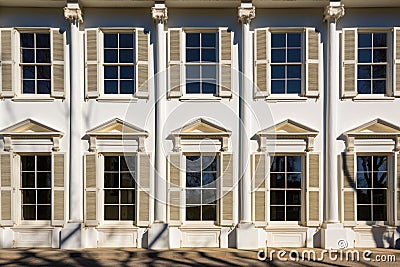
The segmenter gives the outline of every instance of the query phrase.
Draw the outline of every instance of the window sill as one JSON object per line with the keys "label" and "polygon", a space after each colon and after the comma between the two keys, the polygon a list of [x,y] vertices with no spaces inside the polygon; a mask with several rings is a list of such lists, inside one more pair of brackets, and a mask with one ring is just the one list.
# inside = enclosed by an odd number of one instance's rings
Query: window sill
{"label": "window sill", "polygon": [[20,221],[18,224],[12,227],[14,229],[25,229],[34,228],[47,229],[51,229],[55,228],[51,225],[51,221]]}
{"label": "window sill", "polygon": [[138,229],[138,227],[131,222],[126,223],[124,222],[115,221],[111,222],[104,222],[100,224],[100,225],[96,228],[100,230],[105,229],[103,230],[112,229]]}
{"label": "window sill", "polygon": [[267,231],[274,232],[279,232],[283,231],[288,232],[303,232],[307,230],[309,228],[301,225],[289,223],[287,225],[287,222],[282,222],[282,223],[278,225],[279,224],[274,225],[273,223],[271,226],[271,224],[263,228]]}
{"label": "window sill", "polygon": [[393,97],[382,95],[358,95],[355,97],[351,99],[355,102],[361,102],[378,101],[382,101],[391,102],[395,100],[395,97]]}
{"label": "window sill", "polygon": [[188,229],[186,230],[203,229],[207,229],[214,230],[212,229],[218,230],[222,228],[221,226],[218,226],[214,223],[216,222],[203,222],[199,221],[197,222],[184,222],[179,228],[183,230]]}
{"label": "window sill", "polygon": [[270,103],[285,102],[306,102],[308,98],[306,97],[301,96],[297,95],[271,95],[267,97],[266,96],[265,100]]}
{"label": "window sill", "polygon": [[371,229],[377,227],[391,227],[388,221],[358,221],[355,227],[353,228],[358,229]]}
{"label": "window sill", "polygon": [[179,101],[184,102],[219,102],[223,99],[221,97],[215,96],[211,96],[193,95],[186,95],[179,98]]}
{"label": "window sill", "polygon": [[55,100],[55,98],[49,97],[35,97],[33,96],[29,97],[23,96],[25,97],[20,96],[10,99],[15,102],[54,102]]}
{"label": "window sill", "polygon": [[99,102],[112,103],[136,103],[138,102],[138,98],[134,97],[116,97],[101,96],[95,100]]}

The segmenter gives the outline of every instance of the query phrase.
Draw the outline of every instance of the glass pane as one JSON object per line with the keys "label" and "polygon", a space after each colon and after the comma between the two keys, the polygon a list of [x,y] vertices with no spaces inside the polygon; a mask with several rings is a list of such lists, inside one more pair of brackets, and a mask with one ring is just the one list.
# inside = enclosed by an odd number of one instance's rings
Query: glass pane
{"label": "glass pane", "polygon": [[299,65],[292,66],[290,65],[288,66],[287,67],[287,78],[297,78],[301,79],[301,66]]}
{"label": "glass pane", "polygon": [[40,94],[50,94],[51,87],[51,83],[50,80],[38,80],[37,83],[37,93]]}
{"label": "glass pane", "polygon": [[134,84],[133,80],[123,80],[121,81],[120,82],[120,94],[133,94],[134,92]]}
{"label": "glass pane", "polygon": [[384,80],[374,80],[373,83],[373,94],[384,94],[386,91],[386,81]]}
{"label": "glass pane", "polygon": [[22,54],[22,62],[25,63],[32,63],[36,62],[34,60],[34,50],[32,49],[23,49]]}
{"label": "glass pane", "polygon": [[119,174],[117,172],[113,173],[106,172],[105,174],[104,172],[104,187],[107,188],[118,188],[119,186],[119,182],[118,184],[119,178]]}
{"label": "glass pane", "polygon": [[358,33],[358,47],[362,48],[365,47],[369,48],[372,47],[372,34],[366,33],[368,34],[364,34],[360,33],[359,35]]}
{"label": "glass pane", "polygon": [[288,49],[287,54],[287,62],[301,62],[301,49]]}
{"label": "glass pane", "polygon": [[205,171],[212,171],[216,172],[217,170],[217,158],[214,154],[213,156],[202,156],[202,169]]}
{"label": "glass pane", "polygon": [[35,186],[35,173],[33,172],[23,172],[22,175],[22,188],[34,188]]}
{"label": "glass pane", "polygon": [[217,174],[215,172],[213,173],[203,172],[202,175],[202,185],[204,186],[209,185],[207,186],[208,188],[212,187],[216,187],[216,184],[213,182],[215,182],[217,178]]}
{"label": "glass pane", "polygon": [[133,60],[134,56],[133,54],[133,50],[129,49],[122,49],[120,50],[119,51],[119,62],[122,63],[131,63],[135,62]]}
{"label": "glass pane", "polygon": [[370,188],[372,187],[371,178],[371,173],[367,172],[358,172],[357,175],[357,188]]}
{"label": "glass pane", "polygon": [[119,34],[119,47],[122,48],[134,48],[133,35],[134,34]]}
{"label": "glass pane", "polygon": [[288,81],[287,82],[287,93],[290,94],[300,94],[301,92],[301,80],[290,80]]}
{"label": "glass pane", "polygon": [[22,204],[35,204],[36,202],[36,190],[22,190]]}
{"label": "glass pane", "polygon": [[373,203],[376,204],[386,204],[387,202],[386,194],[386,190],[384,189],[380,190],[372,190],[373,199]]}
{"label": "glass pane", "polygon": [[51,171],[51,157],[49,156],[37,156],[37,170],[40,171]]}
{"label": "glass pane", "polygon": [[373,187],[376,188],[386,188],[387,186],[387,172],[376,172],[378,173],[373,173]]}
{"label": "glass pane", "polygon": [[136,157],[134,156],[124,156],[122,157],[121,155],[121,160],[124,160],[126,162],[126,166],[129,168],[125,169],[131,172],[137,171],[136,170]]}
{"label": "glass pane", "polygon": [[104,78],[107,79],[118,79],[118,67],[116,66],[105,66],[104,69]]}
{"label": "glass pane", "polygon": [[191,79],[200,79],[201,75],[200,70],[200,65],[190,65],[186,66],[186,78]]}
{"label": "glass pane", "polygon": [[191,221],[196,220],[200,220],[200,218],[201,206],[196,206],[192,207],[186,207],[186,220]]}
{"label": "glass pane", "polygon": [[130,205],[124,205],[122,206],[121,207],[121,220],[131,220],[131,221],[135,220],[134,213],[134,206]]}
{"label": "glass pane", "polygon": [[186,47],[200,47],[200,33],[186,33]]}
{"label": "glass pane", "polygon": [[36,218],[36,206],[23,206],[22,209],[22,219],[25,220],[35,220]]}
{"label": "glass pane", "polygon": [[187,172],[186,175],[186,186],[189,187],[199,187],[201,186],[200,173],[191,173]]}
{"label": "glass pane", "polygon": [[371,63],[372,61],[372,50],[370,49],[361,49],[363,50],[358,50],[358,62],[361,63]]}
{"label": "glass pane", "polygon": [[186,204],[189,205],[196,205],[201,204],[201,190],[196,190],[188,189],[190,190],[186,190]]}
{"label": "glass pane", "polygon": [[358,189],[357,192],[357,204],[371,204],[371,190],[362,190]]}
{"label": "glass pane", "polygon": [[384,205],[374,205],[373,208],[373,220],[376,221],[386,221],[387,219],[387,210],[386,212],[387,207]]}
{"label": "glass pane", "polygon": [[367,206],[362,205],[358,205],[357,208],[357,220],[362,221],[360,220],[366,221],[370,221],[372,218],[371,210],[371,206],[367,205]]}
{"label": "glass pane", "polygon": [[197,81],[193,81],[187,80],[186,87],[186,93],[189,94],[196,94],[201,93],[200,89],[201,83]]}
{"label": "glass pane", "polygon": [[212,189],[208,190],[202,190],[202,204],[216,204],[217,194],[216,195],[216,190]]}
{"label": "glass pane", "polygon": [[372,66],[373,72],[373,78],[386,78],[386,66],[379,65],[377,66]]}
{"label": "glass pane", "polygon": [[373,62],[386,62],[387,60],[387,52],[386,54],[387,50],[385,49],[374,49],[373,56]]}
{"label": "glass pane", "polygon": [[274,94],[284,94],[285,92],[285,81],[281,80],[272,80],[271,83],[271,93]]}
{"label": "glass pane", "polygon": [[187,156],[186,159],[186,171],[188,172],[192,172],[201,171],[201,157],[199,156]]}
{"label": "glass pane", "polygon": [[283,78],[285,78],[285,66],[278,66],[275,65],[271,66],[271,73],[272,79]]}
{"label": "glass pane", "polygon": [[35,67],[31,66],[23,66],[23,79],[34,79],[35,77]]}
{"label": "glass pane", "polygon": [[45,34],[37,33],[36,36],[36,48],[50,48],[50,34]]}
{"label": "glass pane", "polygon": [[283,206],[281,207],[271,206],[271,210],[270,217],[271,221],[284,221],[285,219],[285,207]]}
{"label": "glass pane", "polygon": [[299,33],[288,33],[287,36],[287,46],[290,47],[301,47],[301,34]]}
{"label": "glass pane", "polygon": [[371,81],[367,80],[358,80],[357,83],[357,89],[359,94],[371,94]]}
{"label": "glass pane", "polygon": [[202,206],[202,220],[205,221],[205,220],[214,221],[216,220],[216,206],[214,205],[204,205],[206,206]]}
{"label": "glass pane", "polygon": [[358,79],[371,79],[371,66],[369,65],[367,66],[363,65],[359,65],[358,68],[357,75]]}
{"label": "glass pane", "polygon": [[104,190],[105,200],[105,204],[118,204],[119,202],[119,190]]}
{"label": "glass pane", "polygon": [[375,33],[373,37],[373,41],[374,47],[386,47],[387,45],[387,34],[385,33]]}
{"label": "glass pane", "polygon": [[286,221],[300,221],[300,207],[298,206],[288,206],[290,207],[286,207]]}
{"label": "glass pane", "polygon": [[118,35],[116,34],[104,34],[104,47],[107,48],[117,48],[118,46]]}
{"label": "glass pane", "polygon": [[135,183],[134,179],[130,173],[121,173],[121,188],[133,188],[135,187]]}
{"label": "glass pane", "polygon": [[373,159],[373,171],[387,171],[387,156],[374,156]]}
{"label": "glass pane", "polygon": [[208,82],[203,82],[201,83],[202,87],[202,93],[205,94],[216,94],[216,81],[206,81]]}
{"label": "glass pane", "polygon": [[287,188],[301,188],[301,174],[287,174]]}
{"label": "glass pane", "polygon": [[38,172],[37,175],[37,187],[40,188],[51,188],[51,172]]}
{"label": "glass pane", "polygon": [[202,49],[201,54],[201,61],[204,62],[215,62],[217,61],[216,50],[217,49]]}
{"label": "glass pane", "polygon": [[186,62],[199,62],[200,60],[200,49],[186,49]]}
{"label": "glass pane", "polygon": [[215,80],[217,76],[217,70],[216,66],[211,66],[203,65],[201,69],[202,69],[202,78],[209,79],[213,79]]}
{"label": "glass pane", "polygon": [[216,47],[216,34],[214,33],[204,33],[201,35],[201,39],[202,47]]}
{"label": "glass pane", "polygon": [[285,191],[283,191],[271,190],[270,197],[271,204],[284,205],[285,203]]}
{"label": "glass pane", "polygon": [[271,51],[272,61],[274,63],[285,63],[286,61],[286,50],[284,49],[274,49]]}
{"label": "glass pane", "polygon": [[104,219],[107,220],[118,220],[119,218],[119,206],[115,205],[110,205],[112,206],[106,205],[108,206],[104,206]]}
{"label": "glass pane", "polygon": [[283,34],[271,34],[271,43],[272,47],[285,47],[286,45],[286,34],[282,33]]}
{"label": "glass pane", "polygon": [[301,191],[299,190],[287,190],[286,193],[286,204],[289,205],[300,205],[301,203]]}
{"label": "glass pane", "polygon": [[104,62],[107,63],[118,63],[118,50],[114,49],[106,49],[104,52]]}
{"label": "glass pane", "polygon": [[39,205],[41,206],[37,206],[37,220],[51,220],[51,206],[49,205]]}
{"label": "glass pane", "polygon": [[49,63],[51,62],[50,51],[49,49],[37,49],[36,52],[36,62],[39,63]]}
{"label": "glass pane", "polygon": [[287,156],[287,172],[300,172],[302,171],[301,164],[302,166],[301,156]]}
{"label": "glass pane", "polygon": [[272,172],[285,172],[285,157],[283,156],[275,156],[272,158],[271,171]]}
{"label": "glass pane", "polygon": [[119,169],[119,157],[117,156],[105,156],[104,159],[104,170],[107,171],[118,171]]}
{"label": "glass pane", "polygon": [[134,196],[135,198],[134,190],[120,190],[121,194],[121,204],[134,204]]}
{"label": "glass pane", "polygon": [[363,172],[368,172],[372,171],[372,157],[370,156],[358,156],[357,159],[357,171],[360,172],[365,171]]}
{"label": "glass pane", "polygon": [[28,48],[34,48],[34,34],[32,33],[21,33],[20,36],[21,43],[21,47]]}
{"label": "glass pane", "polygon": [[133,79],[134,77],[134,67],[132,66],[121,66],[120,69],[120,78],[123,79]]}
{"label": "glass pane", "polygon": [[21,156],[22,170],[23,171],[34,171],[35,169],[35,156]]}
{"label": "glass pane", "polygon": [[37,78],[40,79],[51,79],[51,67],[49,66],[37,66]]}
{"label": "glass pane", "polygon": [[37,190],[37,203],[40,204],[51,204],[51,190]]}
{"label": "glass pane", "polygon": [[33,80],[24,80],[23,83],[23,93],[26,94],[34,94],[35,92],[35,81]]}
{"label": "glass pane", "polygon": [[272,173],[270,174],[271,184],[271,188],[285,188],[285,181],[284,174],[280,174]]}

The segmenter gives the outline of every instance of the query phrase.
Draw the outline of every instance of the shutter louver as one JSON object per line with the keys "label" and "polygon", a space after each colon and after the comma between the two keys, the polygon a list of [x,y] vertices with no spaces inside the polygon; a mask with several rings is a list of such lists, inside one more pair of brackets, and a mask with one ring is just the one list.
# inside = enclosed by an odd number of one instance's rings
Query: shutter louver
{"label": "shutter louver", "polygon": [[14,224],[12,213],[12,197],[13,193],[12,184],[12,179],[13,157],[12,153],[0,153],[0,189],[1,187],[0,194],[0,204],[1,202],[0,209],[1,209],[0,216],[0,226],[13,226]]}
{"label": "shutter louver", "polygon": [[181,167],[182,153],[172,153],[168,155],[168,162],[167,166],[168,170],[168,195],[169,193],[168,202],[168,208],[169,224],[173,226],[180,226],[183,220],[182,215],[182,208],[183,210],[181,198],[182,194],[181,171]]}
{"label": "shutter louver", "polygon": [[65,216],[65,192],[64,188],[65,172],[65,153],[61,152],[52,152],[52,165],[53,163],[52,172],[52,180],[53,178],[52,185],[52,198],[53,196],[52,204],[53,202],[52,209],[53,207],[52,216],[52,226],[61,226],[64,224]]}
{"label": "shutter louver", "polygon": [[136,29],[137,50],[137,54],[136,79],[137,80],[136,85],[136,93],[135,93],[138,98],[149,98],[149,66],[148,68],[149,62],[149,49],[150,45],[149,40],[149,34],[146,34],[143,29]]}
{"label": "shutter louver", "polygon": [[138,185],[138,194],[137,217],[137,226],[145,226],[145,227],[150,225],[150,183],[152,175],[151,170],[152,170],[151,157],[150,153],[138,153],[138,164],[137,162],[138,169],[137,173],[138,173],[137,181]]}
{"label": "shutter louver", "polygon": [[306,68],[306,74],[305,95],[308,97],[319,97],[320,90],[319,87],[320,82],[319,81],[319,46],[320,42],[319,37],[319,33],[313,28],[306,28],[306,60],[305,64]]}
{"label": "shutter louver", "polygon": [[86,46],[86,86],[86,98],[97,98],[99,95],[98,86],[99,88],[98,73],[99,56],[98,53],[98,42],[99,28],[85,30]]}
{"label": "shutter louver", "polygon": [[356,77],[357,73],[356,69],[357,67],[357,46],[356,48],[357,29],[352,29],[343,29],[342,34],[342,92],[341,94],[342,98],[352,98],[357,96],[357,87],[356,85],[357,81]]}
{"label": "shutter louver", "polygon": [[13,45],[12,38],[14,30],[10,29],[3,29],[0,31],[1,43],[1,50],[0,48],[1,54],[0,58],[1,70],[0,93],[0,98],[14,97],[15,93],[14,94],[13,81],[13,64],[12,49]]}
{"label": "shutter louver", "polygon": [[264,153],[256,153],[251,156],[252,173],[251,175],[252,179],[253,195],[253,199],[254,203],[253,208],[254,213],[253,218],[254,221],[257,226],[266,226],[266,185],[267,165],[268,167],[267,160],[267,155]]}
{"label": "shutter louver", "polygon": [[60,33],[59,29],[51,29],[52,51],[52,69],[51,96],[55,98],[65,98],[65,90],[66,86],[65,79],[65,58],[64,53],[66,33]]}
{"label": "shutter louver", "polygon": [[97,153],[86,153],[84,157],[85,157],[85,169],[84,167],[85,175],[85,222],[86,226],[97,226],[98,224],[97,196],[98,192],[97,191]]}
{"label": "shutter louver", "polygon": [[355,153],[347,152],[342,153],[339,164],[341,166],[342,188],[342,202],[343,222],[345,226],[356,226],[355,196]]}
{"label": "shutter louver", "polygon": [[394,51],[393,52],[393,96],[398,97],[400,97],[400,28],[396,27],[393,30],[393,37],[394,43],[393,47]]}
{"label": "shutter louver", "polygon": [[308,200],[307,207],[306,218],[307,226],[320,226],[320,212],[321,208],[320,203],[321,203],[320,198],[320,155],[316,153],[307,153],[307,168],[308,166],[307,175],[307,200]]}
{"label": "shutter louver", "polygon": [[219,95],[221,97],[232,98],[232,62],[233,32],[229,32],[228,29],[219,29],[219,40],[220,44],[219,47],[220,74]]}
{"label": "shutter louver", "polygon": [[169,29],[168,36],[168,69],[169,79],[168,98],[178,98],[182,96],[182,90],[181,85],[182,87],[181,78],[182,66],[181,49],[182,29]]}
{"label": "shutter louver", "polygon": [[269,58],[267,57],[268,49],[268,41],[269,33],[268,29],[255,29],[255,59],[254,63],[255,67],[254,83],[256,87],[254,91],[255,91],[255,98],[266,98],[269,94],[268,77],[269,63]]}
{"label": "shutter louver", "polygon": [[221,166],[221,191],[220,206],[221,204],[220,211],[220,226],[230,226],[234,225],[234,220],[235,216],[234,211],[234,193],[233,188],[234,184],[233,169],[234,171],[233,164],[233,154],[229,152],[224,152],[220,154],[221,160],[220,158]]}

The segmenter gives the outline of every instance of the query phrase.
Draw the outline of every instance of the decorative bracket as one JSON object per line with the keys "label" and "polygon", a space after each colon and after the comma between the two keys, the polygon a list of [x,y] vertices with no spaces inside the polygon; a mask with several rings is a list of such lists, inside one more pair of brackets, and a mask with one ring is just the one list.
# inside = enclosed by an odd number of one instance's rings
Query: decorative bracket
{"label": "decorative bracket", "polygon": [[345,15],[345,11],[344,6],[343,4],[334,4],[326,7],[324,13],[324,20],[326,21],[330,21],[328,20],[333,19],[337,20],[343,16]]}
{"label": "decorative bracket", "polygon": [[394,151],[400,151],[400,136],[396,136],[394,139],[395,143]]}
{"label": "decorative bracket", "polygon": [[354,151],[355,141],[355,137],[345,136],[345,140],[346,150],[348,152],[352,152]]}
{"label": "decorative bracket", "polygon": [[64,14],[65,18],[69,20],[74,21],[74,20],[80,23],[83,23],[82,11],[81,10],[79,7],[79,5],[68,5],[68,6],[64,8]]}
{"label": "decorative bracket", "polygon": [[238,21],[246,24],[251,22],[255,17],[255,7],[253,6],[242,6],[238,7]]}
{"label": "decorative bracket", "polygon": [[167,7],[163,6],[163,7],[154,6],[156,7],[152,7],[152,17],[155,23],[160,23],[164,24],[167,22],[168,18],[168,14]]}

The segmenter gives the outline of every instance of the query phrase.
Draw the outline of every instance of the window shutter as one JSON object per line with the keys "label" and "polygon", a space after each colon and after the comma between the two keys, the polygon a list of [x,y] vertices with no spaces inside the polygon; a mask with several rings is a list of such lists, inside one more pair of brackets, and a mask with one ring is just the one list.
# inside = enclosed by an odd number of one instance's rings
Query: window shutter
{"label": "window shutter", "polygon": [[308,28],[305,30],[306,38],[306,55],[305,68],[306,72],[305,83],[305,96],[310,97],[318,97],[320,92],[319,71],[319,44],[320,46],[319,33],[313,28]]}
{"label": "window shutter", "polygon": [[395,156],[396,162],[396,175],[395,182],[393,187],[395,191],[394,203],[395,203],[394,209],[395,211],[395,225],[400,226],[400,154],[398,153],[396,153],[396,158]]}
{"label": "window shutter", "polygon": [[0,183],[1,188],[0,193],[0,203],[1,203],[0,207],[1,211],[0,226],[13,226],[14,224],[12,212],[13,208],[12,207],[12,197],[13,193],[12,182],[13,157],[12,153],[5,153],[1,152],[0,155]]}
{"label": "window shutter", "polygon": [[233,32],[229,32],[227,28],[219,28],[219,61],[220,71],[219,92],[219,96],[223,97],[232,98],[232,62]]}
{"label": "window shutter", "polygon": [[339,166],[341,170],[340,174],[342,178],[342,206],[343,222],[345,226],[356,226],[356,204],[355,193],[355,160],[356,156],[355,153],[346,152],[339,156]]}
{"label": "window shutter", "polygon": [[85,30],[86,48],[86,89],[86,98],[97,98],[99,95],[99,90],[98,92],[99,84],[98,74],[99,58],[98,45],[99,28]]}
{"label": "window shutter", "polygon": [[138,169],[137,173],[138,173],[137,181],[138,183],[137,212],[137,226],[150,226],[150,183],[152,175],[151,170],[152,172],[151,155],[148,153],[138,153],[138,164],[137,162]]}
{"label": "window shutter", "polygon": [[60,29],[51,29],[52,51],[52,70],[51,72],[52,76],[51,89],[51,93],[52,97],[57,98],[64,98],[65,96],[66,81],[65,76],[65,55],[64,51],[65,47],[66,33],[60,33]]}
{"label": "window shutter", "polygon": [[269,164],[267,162],[268,159],[266,153],[256,153],[252,155],[251,163],[252,167],[252,174],[253,200],[254,205],[253,206],[253,220],[256,226],[266,226],[267,217],[266,200],[266,176],[268,172],[268,168]]}
{"label": "window shutter", "polygon": [[352,28],[342,29],[342,93],[341,91],[342,98],[351,98],[357,96],[357,78],[356,80],[357,74],[357,29]]}
{"label": "window shutter", "polygon": [[1,55],[0,59],[1,67],[0,93],[0,98],[14,97],[15,93],[14,94],[13,81],[13,58],[12,54],[13,40],[12,41],[13,35],[13,29],[1,29],[0,35],[1,37]]}
{"label": "window shutter", "polygon": [[306,220],[307,226],[319,226],[321,219],[321,212],[322,210],[320,198],[320,155],[317,153],[307,153],[307,181],[306,179],[307,191],[306,189],[307,198]]}
{"label": "window shutter", "polygon": [[182,90],[181,86],[182,84],[181,80],[182,66],[183,68],[182,61],[182,56],[181,52],[182,46],[182,29],[169,29],[168,34],[168,67],[169,81],[168,98],[178,98],[182,96]]}
{"label": "window shutter", "polygon": [[393,96],[398,97],[400,97],[400,28],[396,27],[393,30],[393,38],[394,42],[393,49],[393,59],[394,57],[393,64]]}
{"label": "window shutter", "polygon": [[85,175],[85,222],[86,226],[98,226],[98,197],[97,186],[98,188],[97,181],[97,171],[98,161],[97,157],[98,157],[97,153],[87,152],[89,153],[85,153],[85,169],[84,167]]}
{"label": "window shutter", "polygon": [[136,41],[137,53],[136,76],[136,96],[139,98],[149,98],[149,85],[148,81],[149,77],[149,58],[148,60],[149,54],[149,34],[146,34],[143,29],[136,29]]}
{"label": "window shutter", "polygon": [[233,154],[229,152],[224,152],[220,154],[221,156],[220,162],[221,166],[221,185],[220,208],[220,226],[234,226],[234,221],[235,216],[234,203],[235,201],[234,196],[234,192],[233,161]]}
{"label": "window shutter", "polygon": [[168,207],[169,225],[176,226],[180,226],[183,220],[182,216],[183,212],[182,191],[181,174],[182,165],[181,167],[182,153],[172,153],[168,155],[168,162],[167,166],[168,170]]}
{"label": "window shutter", "polygon": [[255,29],[255,43],[254,41],[255,48],[255,58],[254,62],[255,68],[254,80],[254,84],[256,88],[254,89],[256,98],[263,98],[269,96],[269,81],[268,77],[270,67],[269,62],[270,57],[266,54],[270,52],[269,46],[270,42],[269,41],[270,33],[267,27],[262,29]]}
{"label": "window shutter", "polygon": [[65,173],[66,166],[65,157],[65,152],[53,152],[52,155],[52,199],[52,226],[64,226],[65,216]]}

